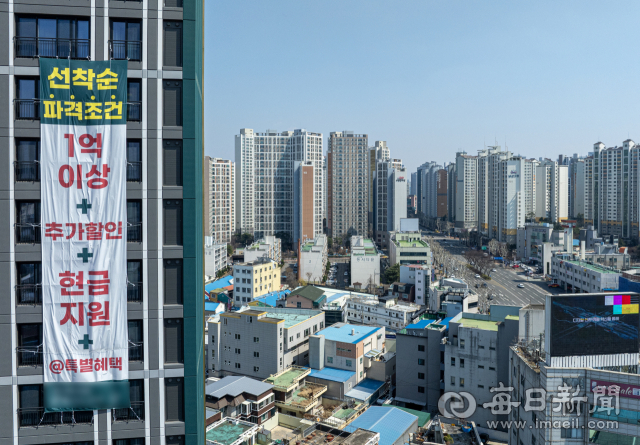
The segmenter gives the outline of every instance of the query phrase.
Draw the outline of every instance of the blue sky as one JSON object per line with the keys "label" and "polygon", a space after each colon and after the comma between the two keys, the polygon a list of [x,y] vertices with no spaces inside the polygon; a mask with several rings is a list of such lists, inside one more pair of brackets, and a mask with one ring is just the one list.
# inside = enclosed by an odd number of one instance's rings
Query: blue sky
{"label": "blue sky", "polygon": [[630,138],[640,142],[640,48],[637,21],[640,16],[640,2],[552,1],[341,0],[279,0],[275,1],[206,0],[205,25],[205,154],[233,159],[234,136],[242,128],[286,130],[301,128],[324,133],[325,141],[331,131],[351,130],[368,134],[371,146],[375,140],[386,140],[393,156],[400,158],[411,171],[425,161],[451,162],[459,149],[472,153],[496,141],[518,155],[556,158],[558,154],[586,154],[599,139],[609,147]]}

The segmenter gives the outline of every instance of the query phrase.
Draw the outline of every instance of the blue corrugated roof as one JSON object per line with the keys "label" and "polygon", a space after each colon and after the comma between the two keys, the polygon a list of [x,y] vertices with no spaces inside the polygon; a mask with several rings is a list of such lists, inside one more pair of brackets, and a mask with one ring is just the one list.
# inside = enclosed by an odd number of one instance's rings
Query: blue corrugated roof
{"label": "blue corrugated roof", "polygon": [[359,400],[363,401],[367,401],[384,383],[384,382],[371,379],[365,379],[356,386],[351,390],[345,394],[345,397],[350,397]]}
{"label": "blue corrugated roof", "polygon": [[449,323],[453,317],[447,317],[438,322],[438,324],[445,326],[448,330],[449,326]]}
{"label": "blue corrugated roof", "polygon": [[205,311],[210,312],[215,312],[219,305],[222,305],[222,303],[217,303],[213,302],[205,301]]}
{"label": "blue corrugated roof", "polygon": [[578,240],[574,239],[573,242],[573,246],[579,246],[580,244],[580,240]]}
{"label": "blue corrugated roof", "polygon": [[234,276],[229,275],[220,279],[205,285],[205,291],[210,292],[215,289],[222,288],[232,285],[233,277]]}
{"label": "blue corrugated roof", "polygon": [[[336,325],[320,330],[316,335],[323,335],[328,340],[336,341],[355,344],[382,328],[378,327],[374,327],[359,325],[354,325],[346,324],[337,328]],[[353,329],[355,331],[355,335],[351,335]]]}
{"label": "blue corrugated roof", "polygon": [[340,382],[344,382],[348,380],[355,375],[355,372],[344,370],[339,369],[335,368],[326,367],[321,370],[312,369],[308,377],[314,377],[320,379],[333,381]]}
{"label": "blue corrugated roof", "polygon": [[406,325],[406,329],[423,329],[430,324],[436,321],[437,320],[431,319],[425,319],[421,320],[416,323],[411,324],[407,326]]}
{"label": "blue corrugated roof", "polygon": [[346,293],[337,293],[327,298],[327,303],[329,303],[339,298],[349,294],[349,293],[344,292]]}
{"label": "blue corrugated roof", "polygon": [[282,298],[291,292],[290,290],[285,290],[281,291],[275,291],[255,299],[254,301],[259,301],[267,305],[272,307],[276,307],[276,301]]}
{"label": "blue corrugated roof", "polygon": [[357,418],[349,425],[343,429],[348,432],[354,432],[356,429],[361,428],[380,433],[380,438],[379,445],[392,445],[409,430],[415,422],[417,427],[418,417],[394,407],[384,407],[372,406]]}

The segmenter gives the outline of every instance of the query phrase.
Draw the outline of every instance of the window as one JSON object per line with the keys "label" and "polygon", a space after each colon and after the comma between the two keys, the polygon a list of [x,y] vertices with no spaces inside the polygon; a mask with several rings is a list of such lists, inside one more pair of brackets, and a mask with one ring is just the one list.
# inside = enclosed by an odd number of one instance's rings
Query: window
{"label": "window", "polygon": [[254,343],[258,343],[259,341],[259,337],[253,337],[253,339]]}
{"label": "window", "polygon": [[423,373],[418,373],[418,379],[425,379],[425,374]]}
{"label": "window", "polygon": [[130,421],[143,420],[145,411],[144,406],[144,380],[129,380],[130,392],[130,408],[114,409],[113,412],[113,417],[115,421]]}
{"label": "window", "polygon": [[425,393],[425,387],[422,386],[418,386],[418,393]]}
{"label": "window", "polygon": [[484,369],[484,365],[478,365],[479,370],[480,369]]}
{"label": "window", "polygon": [[561,428],[561,438],[581,438],[583,437],[582,433],[582,429],[570,428]]}
{"label": "window", "polygon": [[183,350],[183,319],[164,319],[165,333],[165,363],[184,363]]}
{"label": "window", "polygon": [[175,421],[184,422],[184,395],[183,378],[165,378],[165,404],[166,416],[165,420],[168,422]]}
{"label": "window", "polygon": [[418,365],[423,365],[425,364],[425,360],[423,359],[418,359]]}
{"label": "window", "polygon": [[166,20],[163,22],[164,32],[164,44],[163,48],[164,54],[163,61],[163,65],[167,67],[182,67],[182,48],[183,26],[182,22],[178,21],[170,21]]}
{"label": "window", "polygon": [[455,377],[452,376],[450,379],[450,382],[451,386],[455,386]]}
{"label": "window", "polygon": [[327,363],[333,363],[333,358],[332,356],[328,356],[327,359]]}
{"label": "window", "polygon": [[111,39],[109,43],[110,47],[110,53],[111,59],[138,61],[142,61],[141,23],[137,20],[130,20],[114,19],[111,23]]}
{"label": "window", "polygon": [[164,246],[183,246],[183,233],[182,220],[183,216],[182,205],[182,200],[163,200],[163,215],[164,225],[163,229],[164,233],[163,242]]}
{"label": "window", "polygon": [[460,359],[460,368],[464,368],[464,359]]}
{"label": "window", "polygon": [[180,259],[168,259],[164,261],[164,305],[183,305],[183,261]]}
{"label": "window", "polygon": [[255,366],[253,368],[254,372],[258,372],[259,371],[259,367]]}
{"label": "window", "polygon": [[127,122],[141,122],[142,107],[141,86],[141,79],[128,79],[127,90]]}
{"label": "window", "polygon": [[236,340],[240,340],[241,338],[241,334],[235,334],[234,336]]}
{"label": "window", "polygon": [[183,0],[164,0],[164,6],[167,7],[179,7],[179,8],[183,7]]}
{"label": "window", "polygon": [[58,19],[53,18],[19,17],[16,21],[15,54],[17,58],[53,57],[79,59],[90,59],[89,21],[85,19],[62,18]]}
{"label": "window", "polygon": [[41,263],[16,263],[17,274],[16,297],[17,303],[20,305],[31,305],[42,304],[42,282]]}
{"label": "window", "polygon": [[425,351],[425,346],[423,345],[418,345],[418,351],[423,352]]}
{"label": "window", "polygon": [[346,366],[348,367],[352,367],[352,360],[346,360]]}
{"label": "window", "polygon": [[495,367],[489,367],[490,372],[491,371],[495,371]]}
{"label": "window", "polygon": [[451,366],[456,366],[455,359],[453,356],[451,359]]}
{"label": "window", "polygon": [[480,389],[484,389],[484,385],[478,385],[479,390]]}
{"label": "window", "polygon": [[297,308],[301,308],[302,307],[301,302],[296,302],[296,306]]}
{"label": "window", "polygon": [[127,182],[142,182],[142,157],[141,140],[127,140]]}
{"label": "window", "polygon": [[126,230],[127,236],[127,242],[142,242],[142,205],[141,201],[127,200],[127,226]]}
{"label": "window", "polygon": [[258,351],[254,351],[254,357],[259,358],[259,353]]}
{"label": "window", "polygon": [[480,345],[479,348],[480,349],[485,349],[484,346]]}
{"label": "window", "polygon": [[241,349],[239,348],[235,348],[235,353],[237,354],[241,354]]}
{"label": "window", "polygon": [[238,369],[239,369],[241,368],[241,364],[236,362],[235,364],[235,368]]}
{"label": "window", "polygon": [[17,342],[20,352],[17,353],[19,366],[31,366],[42,365],[42,349],[39,347],[42,343],[42,323],[32,324],[17,324],[18,334]]}
{"label": "window", "polygon": [[465,341],[464,339],[460,339],[459,342],[460,348],[465,348]]}
{"label": "window", "polygon": [[495,347],[491,347],[490,345],[489,350],[491,350],[495,351],[497,349]]}
{"label": "window", "polygon": [[127,289],[127,302],[141,302],[143,298],[142,268],[142,261],[138,260],[134,260],[130,261],[127,261],[127,278],[128,282]]}
{"label": "window", "polygon": [[[14,172],[14,177],[16,182],[35,182],[40,181],[39,154],[40,154],[40,142],[36,139],[16,139],[16,156]],[[18,114],[16,111],[16,117]]]}
{"label": "window", "polygon": [[41,239],[41,228],[36,225],[40,224],[40,201],[16,201],[15,228],[15,242],[18,244],[39,244]]}
{"label": "window", "polygon": [[182,186],[182,140],[163,140],[163,186]]}
{"label": "window", "polygon": [[15,119],[36,120],[40,118],[39,109],[39,79],[32,77],[16,77],[15,84],[16,84],[15,99]]}
{"label": "window", "polygon": [[[113,445],[145,445],[145,438],[130,438],[126,439],[114,439],[113,441]],[[78,445],[76,444],[78,443],[74,444],[72,445]]]}
{"label": "window", "polygon": [[459,381],[460,381],[459,385],[460,387],[464,387],[464,378],[460,378]]}
{"label": "window", "polygon": [[182,126],[182,80],[163,80],[163,110],[163,126]]}
{"label": "window", "polygon": [[129,342],[134,344],[129,345],[128,353],[128,357],[129,361],[143,361],[143,320],[128,320],[128,334]]}

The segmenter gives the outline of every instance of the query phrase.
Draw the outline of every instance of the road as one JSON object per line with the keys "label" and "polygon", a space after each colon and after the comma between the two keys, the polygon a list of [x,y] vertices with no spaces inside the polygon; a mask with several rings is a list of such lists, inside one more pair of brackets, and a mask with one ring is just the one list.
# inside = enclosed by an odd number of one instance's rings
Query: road
{"label": "road", "polygon": [[[530,304],[540,304],[544,303],[546,294],[556,294],[561,293],[561,289],[548,287],[547,282],[542,279],[536,279],[528,277],[518,269],[514,269],[510,267],[504,267],[497,262],[495,266],[496,272],[492,272],[491,276],[491,280],[478,279],[473,277],[468,280],[469,287],[475,290],[475,284],[481,285],[486,282],[488,287],[489,293],[495,296],[490,302],[492,304],[501,304],[523,306]],[[468,263],[461,253],[469,249],[463,242],[454,239],[441,237],[434,237],[434,240],[451,253],[462,264]],[[520,283],[524,284],[524,288],[516,287]],[[454,275],[456,271],[451,271]]]}

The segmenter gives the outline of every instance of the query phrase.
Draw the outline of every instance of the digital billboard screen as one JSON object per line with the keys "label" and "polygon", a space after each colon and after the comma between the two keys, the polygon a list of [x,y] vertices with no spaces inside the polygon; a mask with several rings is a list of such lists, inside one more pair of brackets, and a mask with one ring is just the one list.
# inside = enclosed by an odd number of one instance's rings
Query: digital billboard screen
{"label": "digital billboard screen", "polygon": [[589,295],[581,296],[577,293],[576,296],[560,296],[551,298],[551,314],[550,351],[553,356],[573,356],[596,355],[623,353],[638,353],[640,348],[639,334],[640,322],[640,313],[639,308],[640,296],[633,294],[605,295]]}

